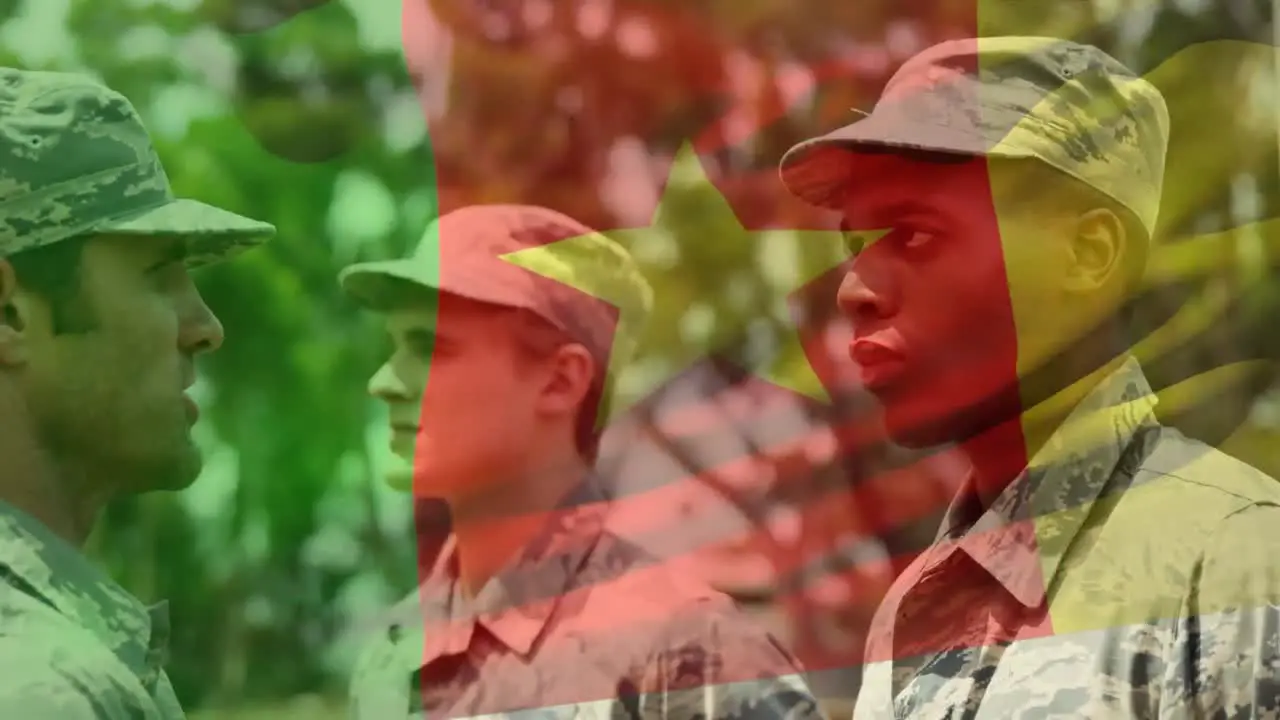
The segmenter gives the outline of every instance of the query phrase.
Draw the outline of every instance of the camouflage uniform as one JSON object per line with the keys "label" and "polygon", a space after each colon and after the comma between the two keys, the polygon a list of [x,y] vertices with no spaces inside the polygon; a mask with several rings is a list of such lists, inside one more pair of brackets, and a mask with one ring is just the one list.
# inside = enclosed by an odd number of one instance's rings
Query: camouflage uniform
{"label": "camouflage uniform", "polygon": [[[605,528],[611,505],[599,479],[589,478],[549,518],[541,534],[468,602],[456,580],[456,550],[450,538],[423,584],[374,627],[369,646],[358,661],[351,687],[351,717],[363,720],[483,716],[529,712],[540,717],[780,718],[821,716],[793,657],[738,612],[729,599],[702,584],[681,577]],[[561,214],[533,206],[472,206],[446,215],[431,226],[413,259],[353,266],[340,275],[344,286],[361,304],[384,311],[396,303],[396,293],[429,289],[534,312],[591,348],[602,368],[609,353],[625,353],[635,328],[615,329],[606,305],[542,273],[565,279],[572,275],[604,291],[625,315],[649,309],[650,292],[625,251]],[[521,257],[521,266],[501,260],[560,239],[593,237]]]}
{"label": "camouflage uniform", "polygon": [[1021,717],[1086,718],[1275,717],[1280,708],[1280,612],[1275,605],[1280,579],[1274,552],[1280,548],[1280,485],[1259,471],[1154,421],[1155,400],[1136,361],[1130,360],[1083,400],[1026,471],[983,512],[966,489],[948,511],[936,542],[899,577],[878,610],[869,633],[866,671],[854,718],[998,718]]}
{"label": "camouflage uniform", "polygon": [[[85,235],[104,233],[139,236],[177,236],[187,239],[189,264],[197,265],[220,259],[265,240],[275,228],[196,201],[175,198],[146,132],[128,100],[86,77],[61,73],[19,71],[0,68],[0,254],[0,258]],[[96,569],[79,551],[20,510],[0,502],[0,717],[31,719],[171,719],[184,717],[162,667],[168,635],[166,606],[145,607]]]}
{"label": "camouflage uniform", "polygon": [[188,265],[197,266],[227,258],[274,235],[275,227],[197,201],[174,197],[167,175],[134,108],[125,97],[85,77],[66,73],[23,71],[0,67],[0,149],[5,163],[0,168],[0,257],[85,235],[182,236],[188,242]]}
{"label": "camouflage uniform", "polygon": [[595,482],[588,481],[564,508],[550,515],[544,532],[470,602],[457,586],[455,549],[450,543],[422,588],[399,604],[358,666],[353,683],[352,717],[365,719],[489,716],[535,710],[538,717],[661,718],[746,718],[821,717],[800,675],[797,661],[768,634],[753,627],[726,596],[667,570],[662,563],[606,529],[610,505]]}
{"label": "camouflage uniform", "polygon": [[162,665],[168,647],[168,607],[162,603],[148,608],[119,587],[73,547],[26,514],[0,503],[0,648],[0,718],[184,718]]}
{"label": "camouflage uniform", "polygon": [[[872,622],[855,718],[1121,718],[1280,717],[1280,571],[1275,560],[1280,544],[1280,488],[1273,478],[1156,422],[1154,396],[1137,361],[1130,357],[1097,384],[1014,481],[984,512],[969,482],[949,508],[936,541],[895,581]],[[882,146],[1038,160],[1084,181],[1128,208],[1153,233],[1159,204],[1170,118],[1158,91],[1099,50],[1067,42],[1027,37],[941,43],[905,64],[869,119],[796,147],[783,160],[782,177],[793,191],[816,204],[837,207],[839,190],[855,179],[856,165],[840,147]]]}

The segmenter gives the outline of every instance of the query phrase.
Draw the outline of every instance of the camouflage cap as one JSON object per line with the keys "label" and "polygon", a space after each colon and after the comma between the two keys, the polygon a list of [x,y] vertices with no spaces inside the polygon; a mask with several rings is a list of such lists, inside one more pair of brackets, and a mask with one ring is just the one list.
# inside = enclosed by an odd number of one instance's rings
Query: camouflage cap
{"label": "camouflage cap", "polygon": [[5,159],[0,171],[0,257],[88,234],[162,235],[183,237],[188,243],[188,261],[192,266],[218,260],[271,237],[276,228],[197,201],[176,198],[147,132],[132,104],[122,95],[83,75],[0,68],[0,155]]}
{"label": "camouflage cap", "polygon": [[[406,288],[429,289],[491,304],[528,310],[585,345],[601,362],[612,354],[613,363],[629,356],[652,305],[652,290],[627,252],[613,240],[562,214],[543,207],[525,205],[475,205],[452,211],[430,223],[411,258],[356,264],[343,269],[338,280],[351,297],[369,309],[386,311],[400,302]],[[505,260],[500,256],[542,248],[569,238],[519,265]],[[617,304],[619,323],[602,296]],[[573,279],[571,284],[550,278]]]}
{"label": "camouflage cap", "polygon": [[847,150],[862,147],[899,148],[983,156],[1038,160],[1083,182],[1131,210],[1149,231],[1154,233],[1162,189],[1170,120],[1164,99],[1154,86],[1099,49],[1065,40],[1036,37],[995,37],[949,41],[930,47],[907,61],[892,77],[874,110],[861,120],[820,137],[799,143],[781,159],[781,178],[790,191],[812,204],[838,210],[840,194],[859,173]]}

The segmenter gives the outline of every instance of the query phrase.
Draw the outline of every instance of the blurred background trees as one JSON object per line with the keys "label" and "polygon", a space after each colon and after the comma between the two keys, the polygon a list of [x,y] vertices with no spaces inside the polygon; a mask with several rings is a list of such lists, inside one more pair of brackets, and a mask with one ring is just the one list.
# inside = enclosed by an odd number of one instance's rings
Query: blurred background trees
{"label": "blurred background trees", "polygon": [[[199,281],[227,329],[228,343],[202,367],[206,475],[188,492],[123,501],[111,509],[92,541],[93,551],[139,596],[170,598],[175,629],[171,674],[183,702],[192,710],[265,706],[277,718],[291,701],[300,717],[321,717],[340,698],[361,626],[416,581],[410,501],[384,488],[379,477],[390,470],[383,419],[363,388],[386,348],[377,320],[356,311],[337,293],[336,272],[349,261],[405,254],[433,214],[473,202],[518,201],[549,205],[602,228],[648,225],[677,147],[692,140],[713,182],[748,228],[831,228],[834,222],[781,193],[775,164],[791,143],[851,121],[851,108],[868,108],[899,63],[934,41],[981,32],[1066,35],[1096,42],[1151,77],[1170,99],[1173,124],[1164,243],[1186,249],[1188,262],[1169,261],[1134,313],[1140,336],[1157,338],[1149,366],[1158,388],[1200,376],[1202,384],[1166,403],[1169,420],[1279,475],[1280,401],[1269,395],[1276,369],[1274,229],[1262,222],[1278,213],[1275,60],[1271,40],[1267,2],[993,2],[977,17],[967,1],[427,0],[160,0],[8,0],[0,3],[0,56],[7,65],[92,72],[133,99],[149,122],[177,190],[274,223],[281,233],[271,246],[202,273]],[[654,326],[689,337],[728,322],[749,326],[747,336],[683,375],[629,417],[626,431],[644,439],[609,457],[635,489],[650,489],[717,467],[679,491],[679,507],[741,522],[670,550],[705,549],[688,564],[759,609],[815,668],[857,663],[868,616],[894,569],[929,539],[955,470],[946,454],[908,454],[879,442],[869,401],[839,377],[833,272],[781,308],[743,278],[715,276],[732,301],[654,319]],[[809,362],[839,389],[830,405],[804,400],[747,376],[740,368],[776,353],[778,330],[796,317],[805,330]],[[777,274],[791,259],[714,242],[684,243],[683,266]],[[692,233],[702,205],[691,195],[667,230]],[[830,694],[852,696],[857,672],[831,679]],[[752,461],[732,471],[722,466],[740,456]],[[792,369],[807,358],[776,358]],[[709,282],[693,271],[679,282]]]}

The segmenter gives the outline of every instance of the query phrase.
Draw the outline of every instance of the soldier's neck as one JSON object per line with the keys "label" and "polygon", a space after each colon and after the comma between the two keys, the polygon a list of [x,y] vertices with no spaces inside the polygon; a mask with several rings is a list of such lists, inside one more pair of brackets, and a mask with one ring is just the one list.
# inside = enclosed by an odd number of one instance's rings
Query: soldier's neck
{"label": "soldier's neck", "polygon": [[998,497],[1026,468],[1079,404],[1103,380],[1124,362],[1124,357],[1118,357],[1080,378],[1026,410],[1022,414],[988,428],[960,444],[972,466],[977,493],[984,507],[990,507]]}
{"label": "soldier's neck", "polygon": [[493,484],[495,491],[466,507],[451,505],[457,552],[459,580],[465,594],[472,598],[525,547],[530,543],[551,518],[551,513],[572,489],[586,477],[588,466],[575,450],[571,449],[569,453],[541,459],[505,482]]}
{"label": "soldier's neck", "polygon": [[0,456],[4,461],[0,468],[0,499],[33,517],[55,533],[76,547],[82,547],[90,534],[104,500],[96,494],[85,490],[91,484],[84,481],[86,474],[59,460],[38,441],[24,413],[18,412],[5,412],[7,403],[0,399],[0,416],[5,419],[4,432],[0,432]]}

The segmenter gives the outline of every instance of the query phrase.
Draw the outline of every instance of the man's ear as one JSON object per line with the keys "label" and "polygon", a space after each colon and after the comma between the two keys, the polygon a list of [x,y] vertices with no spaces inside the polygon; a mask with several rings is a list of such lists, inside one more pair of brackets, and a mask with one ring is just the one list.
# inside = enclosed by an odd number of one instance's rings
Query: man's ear
{"label": "man's ear", "polygon": [[27,357],[27,329],[31,310],[28,297],[19,289],[15,269],[8,260],[0,259],[0,367],[16,367],[26,363]]}
{"label": "man's ear", "polygon": [[1126,255],[1128,239],[1122,219],[1110,209],[1098,208],[1079,215],[1074,226],[1075,231],[1069,246],[1071,266],[1066,278],[1068,291],[1078,293],[1095,293],[1105,288],[1123,273],[1123,259]]}
{"label": "man's ear", "polygon": [[575,411],[589,393],[596,371],[596,363],[589,351],[583,346],[577,343],[568,343],[558,348],[550,359],[550,370],[539,401],[540,409],[550,414],[571,413]]}

